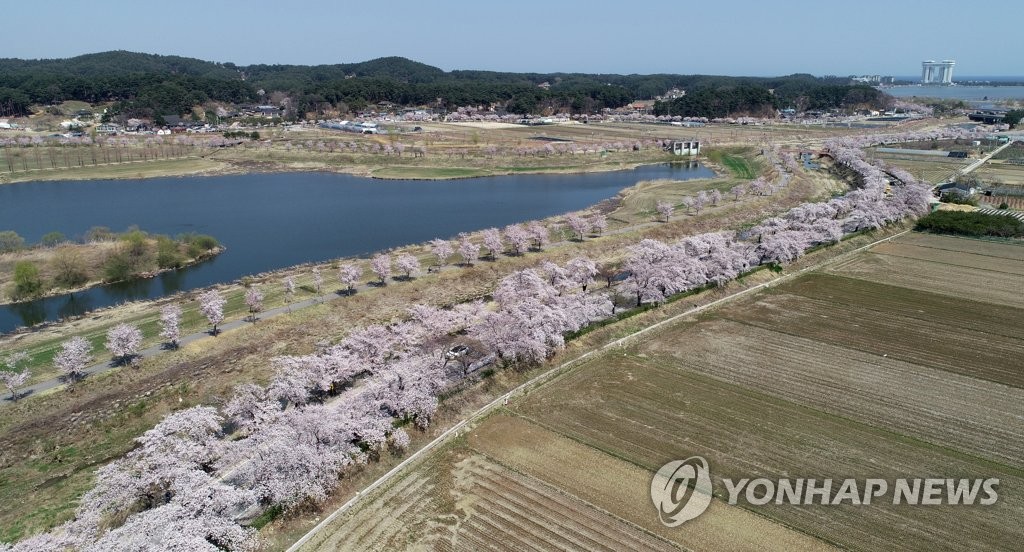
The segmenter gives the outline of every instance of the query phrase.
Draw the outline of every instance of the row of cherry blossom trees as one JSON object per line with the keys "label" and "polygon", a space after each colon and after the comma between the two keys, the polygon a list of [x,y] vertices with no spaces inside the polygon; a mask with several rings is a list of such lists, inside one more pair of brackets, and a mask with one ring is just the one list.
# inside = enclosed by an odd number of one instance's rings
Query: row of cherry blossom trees
{"label": "row of cherry blossom trees", "polygon": [[[134,451],[98,470],[96,486],[84,496],[74,519],[46,534],[34,536],[16,545],[13,550],[101,549],[106,550],[253,550],[257,545],[254,531],[244,523],[271,505],[289,509],[324,501],[347,471],[377,458],[387,449],[401,451],[411,444],[405,425],[429,426],[439,406],[439,396],[464,382],[475,366],[453,362],[445,352],[454,339],[471,341],[505,363],[543,361],[564,345],[565,335],[614,313],[612,291],[588,288],[600,269],[594,261],[581,257],[561,265],[549,262],[505,276],[493,292],[493,306],[476,301],[444,309],[423,305],[412,306],[404,319],[354,330],[337,344],[311,355],[274,358],[275,376],[268,385],[242,384],[222,409],[205,406],[174,412],[140,438]],[[758,264],[791,262],[814,245],[835,242],[847,234],[925,212],[929,189],[909,177],[888,193],[879,168],[834,146],[833,155],[859,173],[865,185],[839,198],[800,205],[741,234],[726,232],[701,234],[670,243],[647,239],[630,248],[616,291],[642,303],[659,303],[674,294],[706,285],[722,285]],[[502,233],[495,228],[484,232],[484,245],[494,256],[507,245],[513,253],[544,244],[549,232],[532,232],[530,226],[512,225]],[[431,247],[440,264],[446,263],[454,249],[435,240]],[[345,265],[338,272],[343,285],[352,286],[360,273]],[[58,356],[88,355],[88,347],[68,345]]]}

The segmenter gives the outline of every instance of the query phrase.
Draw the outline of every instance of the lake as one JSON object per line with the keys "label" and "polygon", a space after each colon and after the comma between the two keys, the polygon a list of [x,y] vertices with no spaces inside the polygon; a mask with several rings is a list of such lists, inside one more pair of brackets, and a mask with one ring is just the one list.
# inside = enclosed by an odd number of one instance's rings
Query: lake
{"label": "lake", "polygon": [[591,206],[642,180],[669,178],[682,180],[715,176],[709,168],[681,164],[659,164],[626,171],[561,175],[515,175],[439,181],[383,180],[332,173],[285,173],[133,180],[37,182],[0,185],[0,230],[14,230],[34,244],[46,233],[57,230],[69,237],[81,236],[92,226],[105,226],[121,232],[134,224],[147,232],[173,235],[190,232],[213,235],[228,248],[224,253],[205,263],[152,278],[101,286],[81,292],[15,305],[0,306],[0,333],[44,321],[60,319],[128,301],[153,298],[236,280],[242,277],[309,262],[364,255],[389,248],[517,222],[538,219]]}

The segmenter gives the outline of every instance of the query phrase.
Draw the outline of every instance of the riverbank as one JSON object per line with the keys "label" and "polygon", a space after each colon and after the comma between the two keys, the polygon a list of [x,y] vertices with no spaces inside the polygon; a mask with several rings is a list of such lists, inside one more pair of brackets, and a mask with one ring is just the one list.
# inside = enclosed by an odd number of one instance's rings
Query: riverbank
{"label": "riverbank", "polygon": [[99,227],[95,231],[109,233],[101,239],[91,239],[83,243],[64,242],[50,246],[40,245],[16,251],[0,254],[0,306],[25,304],[50,297],[80,293],[101,285],[116,284],[145,279],[150,279],[169,272],[198,265],[224,252],[226,248],[210,236],[182,235],[175,239],[160,235],[151,235],[135,230],[118,235]]}
{"label": "riverbank", "polygon": [[448,163],[414,165],[390,164],[336,164],[317,159],[282,161],[261,161],[220,157],[191,158],[168,160],[138,161],[123,164],[101,165],[60,169],[40,169],[0,175],[0,184],[9,183],[66,180],[118,180],[197,176],[220,176],[250,174],[267,174],[297,172],[322,172],[344,174],[389,180],[446,180],[518,174],[569,174],[629,170],[645,165],[678,161],[677,157],[658,152],[628,159],[624,156],[589,161],[584,159],[576,160],[574,164],[555,163],[547,164],[542,160],[533,160],[530,166],[502,166],[502,160],[475,166],[454,166]]}
{"label": "riverbank", "polygon": [[[0,346],[29,353],[28,367],[32,368],[32,382],[38,382],[54,375],[51,359],[63,340],[73,335],[81,335],[94,344],[94,349],[101,352],[106,329],[118,323],[130,323],[142,328],[146,344],[156,343],[159,328],[157,322],[160,306],[173,302],[183,307],[182,333],[202,331],[207,324],[194,303],[195,297],[203,288],[154,300],[131,302],[108,308],[90,311],[87,315],[18,330],[0,337]],[[643,230],[659,231],[661,224],[653,221],[655,202],[665,199],[677,205],[684,196],[726,187],[742,181],[723,175],[715,178],[643,181],[621,191],[615,196],[595,204],[584,212],[586,216],[601,212],[608,217],[609,227],[603,234],[605,243],[614,235],[631,234]],[[281,284],[285,277],[293,277],[298,291],[291,301],[302,302],[317,298],[311,272],[314,266],[320,268],[330,290],[342,262],[354,262],[362,267],[365,280],[370,275],[368,259],[364,258],[341,258],[323,263],[309,263],[251,275],[229,284],[216,285],[227,300],[226,313],[228,321],[247,315],[243,294],[249,286],[258,286],[264,293],[266,310],[283,307],[289,302]],[[724,220],[729,220],[741,211],[765,202],[769,198],[751,198],[740,202],[730,201],[713,210]],[[423,266],[428,268],[434,261],[427,244],[422,243],[390,250],[390,254],[409,253],[420,259]],[[552,240],[564,244],[569,232],[564,229],[564,216],[558,215],[544,221],[553,229]],[[490,261],[480,262],[481,268],[496,268],[508,262],[518,262],[518,256],[494,264]],[[809,179],[808,186],[818,190],[821,183]],[[605,250],[606,255],[621,255],[623,251]],[[674,218],[688,220],[690,214],[681,213]],[[470,232],[474,241],[480,242],[479,232]],[[751,158],[750,163],[761,168],[760,163]],[[372,286],[362,291],[375,291]]]}
{"label": "riverbank", "polygon": [[[639,165],[679,159],[661,150],[662,140],[700,140],[705,149],[732,145],[757,146],[769,141],[775,144],[812,145],[841,134],[889,131],[885,125],[872,130],[785,124],[767,125],[712,125],[696,128],[628,122],[534,127],[515,125],[498,128],[478,128],[449,123],[422,123],[423,131],[382,135],[360,135],[316,128],[291,129],[280,127],[258,129],[262,138],[225,147],[209,145],[220,135],[189,135],[187,145],[165,141],[150,146],[142,137],[127,136],[124,144],[100,146],[81,144],[67,148],[57,145],[0,148],[0,179],[0,183],[64,180],[137,179],[179,176],[205,176],[304,171],[332,172],[386,179],[443,179],[520,174],[561,174],[623,169]],[[924,120],[902,125],[918,126],[932,124]],[[125,160],[117,163],[102,163],[106,160]],[[33,133],[19,133],[32,138]]]}

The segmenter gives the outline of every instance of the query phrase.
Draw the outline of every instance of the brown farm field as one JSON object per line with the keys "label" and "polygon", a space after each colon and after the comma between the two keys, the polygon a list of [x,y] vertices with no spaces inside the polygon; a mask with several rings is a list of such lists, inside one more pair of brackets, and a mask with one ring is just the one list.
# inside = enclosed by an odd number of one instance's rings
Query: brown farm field
{"label": "brown farm field", "polygon": [[[359,503],[302,550],[349,549],[517,550],[532,549],[598,550],[813,550],[817,549],[1006,550],[1024,538],[1019,521],[1024,514],[1024,376],[1018,361],[1024,348],[1024,306],[1020,298],[1022,246],[911,233],[830,267],[807,273],[709,313],[675,322],[634,344],[599,355],[508,405]],[[891,498],[865,506],[728,504],[723,478],[832,478],[999,478],[999,500],[991,506],[915,506],[891,504]],[[717,498],[702,516],[675,529],[662,526],[647,494],[653,472],[668,461],[696,455],[708,458]]]}

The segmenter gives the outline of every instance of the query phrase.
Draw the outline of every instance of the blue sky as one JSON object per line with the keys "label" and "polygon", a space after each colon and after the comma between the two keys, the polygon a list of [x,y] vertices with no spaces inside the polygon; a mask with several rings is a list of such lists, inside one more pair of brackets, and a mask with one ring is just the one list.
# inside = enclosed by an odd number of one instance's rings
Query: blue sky
{"label": "blue sky", "polygon": [[[188,56],[220,62],[317,64],[355,62],[395,54],[443,68],[541,72],[688,73],[743,75],[778,75],[791,73],[917,75],[923,59],[956,59],[956,75],[1024,75],[1024,3],[1019,0],[989,0],[976,9],[968,2],[947,0],[683,1],[614,2],[603,0],[423,1],[236,1],[67,0],[46,2],[4,1],[0,39],[0,57],[38,58],[61,57],[115,49]],[[986,28],[969,23],[978,11],[997,26]]]}

